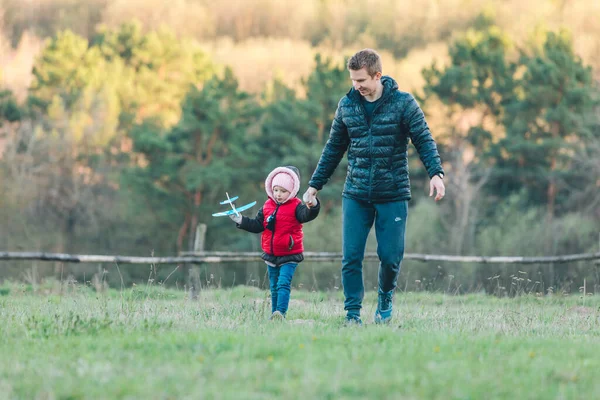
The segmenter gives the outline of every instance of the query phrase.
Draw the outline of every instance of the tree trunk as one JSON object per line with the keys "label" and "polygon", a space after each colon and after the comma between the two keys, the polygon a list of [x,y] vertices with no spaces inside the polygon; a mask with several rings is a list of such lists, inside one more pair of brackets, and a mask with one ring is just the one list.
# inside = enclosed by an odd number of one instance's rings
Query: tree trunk
{"label": "tree trunk", "polygon": [[[177,242],[176,247],[177,245],[177,254],[181,254],[183,250],[183,242],[187,229],[189,225],[190,221],[189,215],[186,215],[184,222],[180,228],[178,233]],[[181,270],[183,280],[185,285],[189,286],[189,264],[183,264]]]}
{"label": "tree trunk", "polygon": [[556,159],[554,156],[551,161],[550,173],[550,181],[548,185],[547,192],[547,219],[549,223],[552,222],[555,212],[555,203],[557,191],[556,183],[555,179],[552,175],[556,167]]}
{"label": "tree trunk", "polygon": [[183,250],[183,241],[190,222],[190,218],[189,215],[186,215],[184,222],[181,226],[179,230],[176,245],[178,254],[179,252],[180,254]]}
{"label": "tree trunk", "polygon": [[[556,198],[557,190],[556,180],[554,176],[554,171],[556,170],[557,158],[556,154],[558,150],[551,152],[549,182],[547,189],[547,219],[550,224],[553,219],[555,212],[555,202]],[[560,126],[558,123],[554,122],[551,127],[551,134],[553,139],[560,137]]]}

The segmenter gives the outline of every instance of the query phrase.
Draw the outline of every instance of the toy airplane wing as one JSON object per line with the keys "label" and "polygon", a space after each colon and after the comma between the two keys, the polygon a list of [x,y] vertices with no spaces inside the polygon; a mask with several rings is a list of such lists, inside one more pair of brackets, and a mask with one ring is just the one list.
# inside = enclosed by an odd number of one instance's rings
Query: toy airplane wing
{"label": "toy airplane wing", "polygon": [[226,204],[230,204],[234,202],[234,201],[238,199],[239,196],[236,196],[230,199],[226,200],[220,202],[221,205]]}
{"label": "toy airplane wing", "polygon": [[253,202],[240,207],[236,207],[236,209],[234,210],[230,210],[212,214],[213,217],[225,216],[233,214],[235,214],[235,211],[240,212],[250,208],[254,206],[256,203],[256,201]]}

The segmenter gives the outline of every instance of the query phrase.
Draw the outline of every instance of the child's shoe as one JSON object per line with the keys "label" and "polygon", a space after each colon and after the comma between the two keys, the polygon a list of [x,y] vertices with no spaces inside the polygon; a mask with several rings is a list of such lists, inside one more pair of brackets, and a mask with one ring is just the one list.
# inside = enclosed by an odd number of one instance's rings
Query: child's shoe
{"label": "child's shoe", "polygon": [[280,311],[276,311],[274,312],[273,312],[270,318],[270,320],[277,321],[281,321],[285,319],[285,317]]}
{"label": "child's shoe", "polygon": [[362,326],[362,321],[359,315],[352,314],[348,314],[345,318],[344,325],[348,327],[353,326]]}

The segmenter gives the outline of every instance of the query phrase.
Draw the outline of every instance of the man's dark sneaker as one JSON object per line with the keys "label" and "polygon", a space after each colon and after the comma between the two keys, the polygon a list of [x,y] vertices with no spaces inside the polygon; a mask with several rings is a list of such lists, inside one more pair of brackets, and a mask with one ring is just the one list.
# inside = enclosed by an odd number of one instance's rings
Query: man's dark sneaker
{"label": "man's dark sneaker", "polygon": [[379,288],[378,297],[378,303],[374,318],[374,322],[377,324],[383,324],[390,323],[392,318],[392,308],[393,290],[388,292],[384,292]]}

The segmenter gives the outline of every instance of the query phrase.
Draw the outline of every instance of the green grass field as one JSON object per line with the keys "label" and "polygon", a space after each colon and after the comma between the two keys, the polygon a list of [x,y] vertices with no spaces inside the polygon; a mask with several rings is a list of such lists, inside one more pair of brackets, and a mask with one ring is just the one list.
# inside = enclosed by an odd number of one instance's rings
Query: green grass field
{"label": "green grass field", "polygon": [[454,296],[437,293],[398,293],[395,300],[395,321],[390,327],[370,324],[375,304],[374,292],[368,294],[363,314],[367,323],[361,327],[342,327],[342,296],[341,292],[317,293],[294,291],[287,322],[268,321],[270,307],[266,291],[248,287],[203,290],[197,302],[188,300],[183,292],[144,287],[98,294],[86,287],[69,285],[57,290],[29,292],[25,286],[13,285],[0,291],[0,399],[365,399],[600,399],[600,296],[538,297],[530,296],[502,299],[480,295]]}

